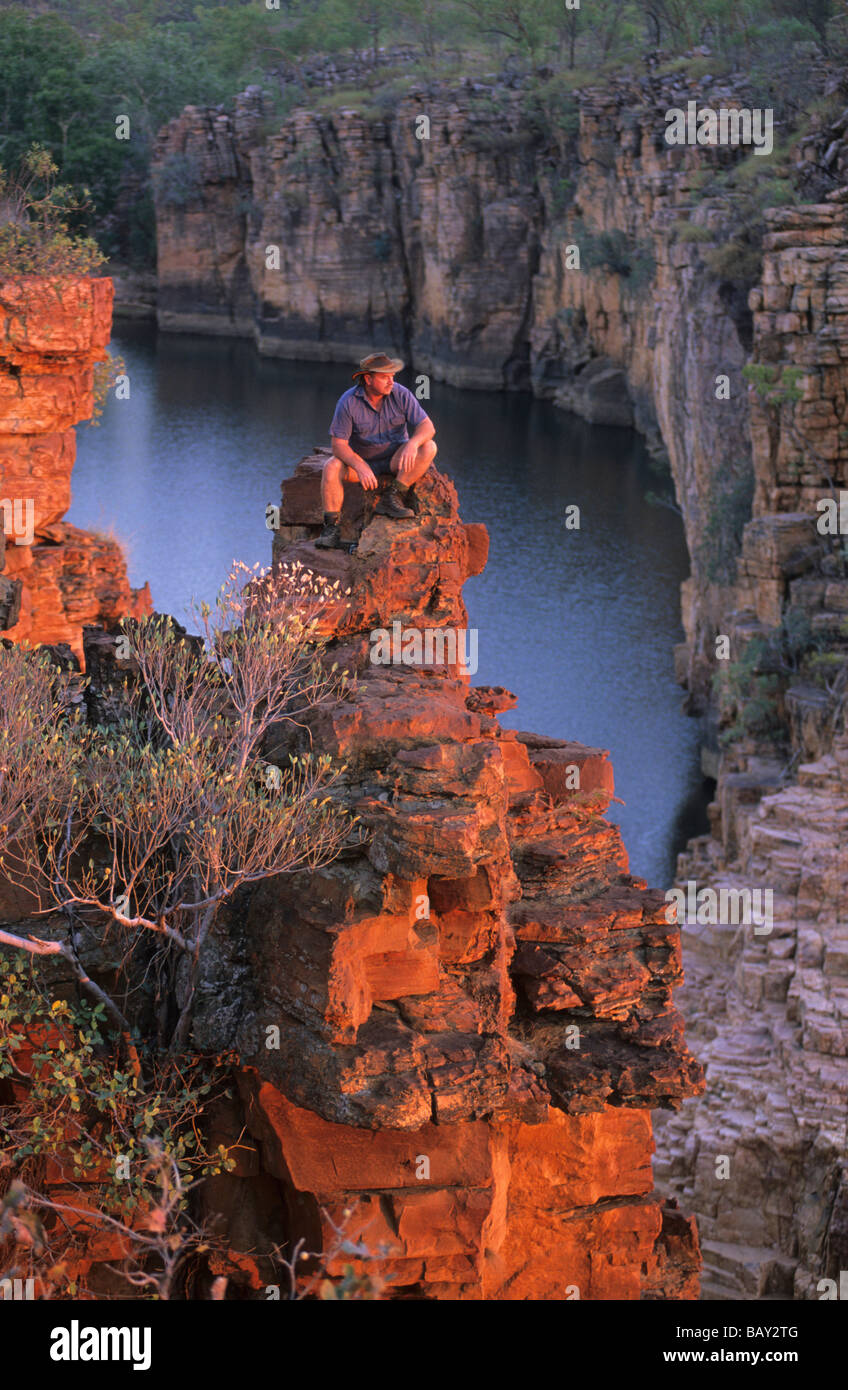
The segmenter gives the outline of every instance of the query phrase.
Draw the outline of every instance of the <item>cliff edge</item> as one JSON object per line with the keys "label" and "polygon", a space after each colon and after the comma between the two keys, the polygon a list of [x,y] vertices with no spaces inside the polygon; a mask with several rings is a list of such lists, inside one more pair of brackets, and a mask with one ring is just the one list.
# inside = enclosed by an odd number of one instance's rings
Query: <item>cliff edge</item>
{"label": "cliff edge", "polygon": [[[653,1191],[651,1108],[677,1105],[704,1085],[670,995],[681,979],[679,931],[667,922],[665,897],[631,875],[618,828],[602,818],[613,788],[606,751],[503,729],[496,715],[516,702],[506,690],[472,686],[449,636],[469,629],[461,585],[486,564],[486,528],[461,522],[454,485],[434,470],[416,487],[422,515],[409,523],[377,517],[361,489],[346,488],[343,532],[357,548],[323,553],[311,543],[321,526],[320,471],[326,453],[316,449],[284,484],[274,565],[301,564],[340,583],[346,602],[327,618],[328,658],[356,674],[355,688],[337,704],[314,712],[297,738],[267,751],[280,764],[301,746],[345,762],[345,800],[360,822],[339,859],[327,868],[269,879],[235,903],[203,967],[193,1040],[204,1049],[236,1047],[243,1064],[239,1080],[246,1124],[288,1219],[287,1236],[319,1249],[337,1223],[373,1250],[383,1247],[392,1296],[459,1299],[696,1298],[699,1258],[695,1225]],[[262,1223],[250,1236],[261,1253]]]}
{"label": "cliff edge", "polygon": [[94,364],[105,359],[111,328],[113,288],[110,278],[20,276],[0,282],[0,628],[15,642],[66,644],[82,659],[82,626],[95,623],[110,625],[124,615],[138,616],[151,610],[150,589],[132,590],[128,584],[125,560],[117,541],[82,530],[62,520],[71,502],[70,480],[76,452],[75,424],[93,415]]}

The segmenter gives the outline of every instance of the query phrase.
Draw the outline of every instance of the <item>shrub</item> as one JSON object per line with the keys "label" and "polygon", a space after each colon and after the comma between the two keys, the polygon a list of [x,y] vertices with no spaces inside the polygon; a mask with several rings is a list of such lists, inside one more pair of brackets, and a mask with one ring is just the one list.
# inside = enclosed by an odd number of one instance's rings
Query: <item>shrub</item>
{"label": "shrub", "polygon": [[573,178],[566,176],[551,179],[549,187],[549,205],[551,217],[555,220],[561,217],[572,202],[576,189],[576,183]]}
{"label": "shrub", "polygon": [[754,490],[753,470],[749,465],[734,476],[716,478],[716,491],[713,495],[698,552],[699,566],[711,584],[732,585],[736,579],[736,564],[741,548],[744,527],[750,519]]}
{"label": "shrub", "polygon": [[[160,1297],[169,1297],[178,1266],[199,1244],[189,1212],[189,1194],[197,1181],[235,1168],[235,1160],[223,1145],[212,1149],[201,1133],[208,1100],[224,1093],[226,1072],[220,1061],[207,1063],[194,1056],[164,1063],[145,1053],[143,1073],[119,1066],[109,1044],[104,1005],[51,998],[41,970],[21,952],[4,978],[0,1002],[0,1080],[14,1083],[19,1099],[5,1109],[0,1166],[6,1170],[7,1188],[0,1202],[0,1238],[7,1237],[6,1267],[23,1260],[24,1270],[11,1266],[12,1277],[40,1277],[43,1291],[78,1296],[76,1262],[94,1231],[111,1232],[125,1252],[123,1273],[130,1285],[151,1285]],[[62,1183],[58,1194],[44,1184],[45,1160],[61,1164]]]}
{"label": "shrub", "polygon": [[96,427],[101,419],[106,400],[110,391],[115,385],[118,377],[125,373],[125,361],[118,355],[113,355],[107,351],[106,358],[94,364],[93,373],[93,407],[92,414],[87,424],[91,427]]}
{"label": "shrub", "polygon": [[478,127],[469,134],[466,141],[467,148],[478,153],[506,153],[532,147],[536,137],[530,129],[509,129],[504,125],[493,124],[488,127]]}
{"label": "shrub", "polygon": [[0,275],[88,275],[98,269],[105,259],[92,238],[72,234],[69,220],[88,208],[88,190],[83,188],[81,196],[76,195],[69,185],[55,183],[58,169],[49,153],[44,147],[34,143],[22,158],[16,171],[8,174],[0,165]]}
{"label": "shrub", "polygon": [[709,243],[715,241],[715,233],[705,226],[697,224],[685,219],[679,219],[672,225],[672,230],[677,240],[686,243]]}
{"label": "shrub", "polygon": [[573,143],[579,131],[579,103],[573,88],[573,76],[560,73],[546,80],[533,79],[522,93],[522,106],[529,125],[538,136],[561,150]]}
{"label": "shrub", "polygon": [[743,378],[753,385],[758,396],[768,405],[775,406],[798,401],[804,396],[797,383],[803,371],[795,365],[781,364],[747,363],[742,370]]}
{"label": "shrub", "polygon": [[704,252],[704,260],[711,271],[722,279],[746,288],[755,285],[761,276],[763,238],[765,231],[764,211],[768,208],[798,202],[798,195],[789,176],[788,146],[776,147],[768,159],[752,154],[731,167],[709,175],[703,174],[697,182],[698,197],[719,200],[723,210],[722,227],[723,241]]}
{"label": "shrub", "polygon": [[714,689],[718,697],[721,721],[724,726],[720,741],[726,745],[748,735],[775,743],[785,742],[787,732],[783,709],[782,697],[790,678],[806,671],[811,656],[820,650],[822,639],[814,633],[807,615],[802,609],[788,608],[779,627],[770,632],[756,635],[748,643],[740,659],[717,671],[714,677]]}
{"label": "shrub", "polygon": [[[343,674],[322,668],[316,616],[338,590],[300,569],[260,575],[235,565],[219,596],[216,613],[204,604],[199,611],[203,639],[186,637],[171,618],[158,616],[125,623],[123,642],[135,674],[114,697],[120,715],[107,725],[90,725],[80,716],[62,717],[68,694],[44,654],[0,647],[0,867],[12,881],[25,885],[40,907],[91,914],[115,933],[120,957],[129,961],[135,945],[146,939],[171,955],[170,974],[188,973],[175,1014],[160,1019],[160,1046],[183,1046],[190,1030],[194,974],[200,951],[225,903],[242,883],[333,859],[349,828],[330,794],[339,777],[328,760],[290,750],[271,790],[265,781],[261,745],[273,725],[281,743],[305,710],[338,696],[347,687]],[[50,945],[87,992],[103,1003],[129,1043],[129,1024],[115,1000],[94,984],[71,949],[61,940]],[[0,941],[39,953],[26,935],[0,932]]]}
{"label": "shrub", "polygon": [[200,198],[203,187],[202,169],[197,157],[183,153],[174,153],[167,156],[153,172],[153,183],[155,199],[158,204],[164,207],[172,207],[182,209]]}
{"label": "shrub", "polygon": [[573,229],[575,239],[580,248],[582,266],[588,269],[603,267],[625,280],[634,291],[640,291],[652,280],[656,270],[656,265],[652,250],[647,243],[630,239],[626,233],[619,229],[609,229],[596,233],[589,230],[579,219]]}
{"label": "shrub", "polygon": [[372,243],[372,253],[375,259],[381,262],[386,262],[391,258],[392,250],[392,237],[388,232],[382,231],[374,239]]}
{"label": "shrub", "polygon": [[[296,565],[270,574],[234,565],[215,606],[198,608],[201,637],[189,637],[167,616],[125,621],[116,649],[117,670],[99,708],[102,724],[83,716],[72,675],[56,667],[47,651],[0,645],[0,874],[30,895],[32,917],[0,931],[0,953],[12,967],[0,992],[0,1104],[7,1101],[0,1165],[15,1180],[0,1208],[0,1238],[14,1241],[12,1259],[45,1257],[39,1271],[48,1286],[69,1277],[75,1256],[61,1245],[65,1219],[82,1204],[88,1231],[116,1233],[128,1246],[128,1281],[169,1298],[181,1259],[209,1244],[192,1222],[186,1199],[195,1180],[232,1168],[227,1149],[207,1147],[196,1127],[232,1059],[203,1062],[190,1048],[194,992],[201,954],[223,907],[240,888],[269,877],[331,863],[355,826],[339,804],[339,777],[328,758],[302,753],[304,714],[348,691],[346,676],[324,662],[319,623],[324,606],[339,602],[339,588]],[[39,1184],[40,1165],[50,1156],[59,1158],[72,1183],[87,1183],[85,1200],[57,1198]],[[129,1158],[129,1185],[111,1181],[115,1154]],[[52,958],[42,979],[32,958]],[[37,917],[50,912],[51,932]],[[85,1002],[67,1002],[74,989]]]}

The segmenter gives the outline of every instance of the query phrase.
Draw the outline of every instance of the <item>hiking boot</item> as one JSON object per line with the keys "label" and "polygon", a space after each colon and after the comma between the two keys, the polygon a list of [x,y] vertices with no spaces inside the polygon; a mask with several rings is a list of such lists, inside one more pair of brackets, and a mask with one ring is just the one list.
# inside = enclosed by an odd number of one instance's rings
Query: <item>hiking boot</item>
{"label": "hiking boot", "polygon": [[394,519],[409,519],[414,517],[416,513],[409,507],[404,504],[403,493],[396,483],[392,483],[374,509],[374,514],[388,517]]}
{"label": "hiking boot", "polygon": [[323,530],[314,543],[317,548],[328,549],[342,548],[340,523],[338,519],[334,520],[325,517]]}
{"label": "hiking boot", "polygon": [[404,506],[411,508],[415,516],[420,515],[421,509],[421,505],[414,491],[414,485],[410,485],[405,491],[401,491],[401,499]]}

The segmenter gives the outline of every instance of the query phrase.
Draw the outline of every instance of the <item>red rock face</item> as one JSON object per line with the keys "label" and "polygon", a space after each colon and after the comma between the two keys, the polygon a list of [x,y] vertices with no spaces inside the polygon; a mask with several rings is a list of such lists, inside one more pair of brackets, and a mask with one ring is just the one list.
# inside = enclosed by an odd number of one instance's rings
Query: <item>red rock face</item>
{"label": "red rock face", "polygon": [[281,1183],[301,1224],[289,1234],[328,1245],[334,1223],[382,1254],[392,1296],[457,1299],[696,1298],[700,1257],[695,1226],[653,1192],[651,1107],[674,1107],[704,1086],[670,997],[681,976],[678,928],[665,920],[665,897],[631,876],[618,829],[602,818],[614,786],[606,751],[502,729],[495,714],[516,702],[504,689],[473,688],[461,662],[445,658],[441,664],[375,663],[375,630],[466,627],[461,585],[486,562],[486,530],[460,521],[454,487],[436,472],[416,486],[422,514],[410,523],[371,516],[374,502],[353,486],[346,493],[342,535],[359,542],[355,553],[318,551],[312,543],[322,521],[318,479],[325,454],[317,450],[284,485],[275,563],[300,562],[351,591],[327,618],[328,657],[357,672],[352,694],[308,719],[311,747],[344,760],[347,803],[360,818],[360,834],[330,867],[265,881],[231,918],[201,987],[196,1039],[207,1046],[237,1045],[245,1066],[239,1082],[263,1169]]}
{"label": "red rock face", "polygon": [[112,623],[125,614],[138,616],[151,610],[149,591],[129,588],[124,558],[116,542],[87,533],[60,521],[71,502],[70,478],[75,456],[74,424],[93,413],[93,365],[104,358],[111,331],[112,283],[108,278],[58,277],[47,279],[32,276],[0,282],[0,528],[5,527],[5,566],[0,577],[0,625],[11,640],[38,643],[67,643],[82,660],[82,627],[87,623]]}

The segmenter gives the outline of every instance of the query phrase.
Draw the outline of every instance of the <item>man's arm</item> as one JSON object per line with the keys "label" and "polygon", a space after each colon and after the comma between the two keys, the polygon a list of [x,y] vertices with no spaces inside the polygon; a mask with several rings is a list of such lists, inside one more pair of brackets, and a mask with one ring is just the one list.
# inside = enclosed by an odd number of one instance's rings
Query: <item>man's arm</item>
{"label": "man's arm", "polygon": [[417,425],[414,431],[410,436],[410,443],[414,442],[417,446],[426,441],[433,438],[435,434],[435,427],[430,417],[425,415],[424,419]]}
{"label": "man's arm", "polygon": [[339,437],[331,436],[331,446],[333,455],[353,470],[366,490],[371,490],[377,488],[378,480],[368,464],[353,450],[348,441]]}
{"label": "man's arm", "polygon": [[369,465],[354,451],[349,442],[353,427],[349,402],[349,393],[345,393],[338,401],[330,426],[331,449],[334,456],[354,471],[363,487],[370,490],[378,486],[377,480]]}
{"label": "man's arm", "polygon": [[422,417],[408,440],[402,447],[398,459],[398,474],[402,475],[412,470],[414,466],[417,452],[421,444],[435,436],[435,427],[429,417],[422,411]]}

